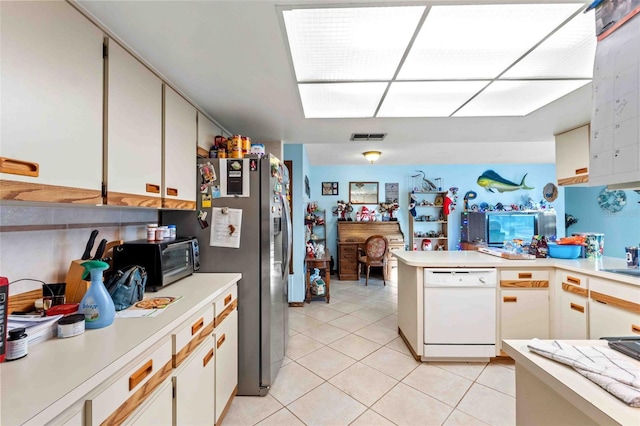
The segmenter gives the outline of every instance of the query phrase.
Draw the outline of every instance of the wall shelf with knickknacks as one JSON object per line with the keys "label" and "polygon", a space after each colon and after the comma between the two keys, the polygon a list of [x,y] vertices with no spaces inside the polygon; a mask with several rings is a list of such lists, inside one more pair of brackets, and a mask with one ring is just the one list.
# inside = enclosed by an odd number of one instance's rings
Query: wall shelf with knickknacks
{"label": "wall shelf with knickknacks", "polygon": [[305,224],[307,228],[306,234],[306,241],[311,241],[316,244],[324,244],[326,247],[326,210],[317,210],[317,204],[313,203],[309,204],[305,218]]}
{"label": "wall shelf with knickknacks", "polygon": [[448,222],[447,217],[444,213],[444,201],[447,191],[415,191],[408,196],[414,196],[415,208],[415,216],[409,210],[409,250],[428,251],[449,250]]}

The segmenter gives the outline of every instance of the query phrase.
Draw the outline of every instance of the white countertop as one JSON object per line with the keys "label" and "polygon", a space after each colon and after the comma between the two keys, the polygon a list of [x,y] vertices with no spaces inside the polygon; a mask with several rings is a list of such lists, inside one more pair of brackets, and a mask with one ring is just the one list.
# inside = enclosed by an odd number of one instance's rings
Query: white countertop
{"label": "white countertop", "polygon": [[81,335],[65,339],[52,339],[41,343],[29,349],[29,354],[23,359],[0,364],[0,424],[10,426],[26,423],[43,424],[80,399],[162,338],[200,309],[210,303],[241,278],[241,273],[220,273],[212,274],[198,273],[185,278],[155,293],[146,293],[145,297],[162,296],[183,296],[179,301],[154,318],[116,319],[112,325],[101,329],[87,330]]}
{"label": "white countertop", "polygon": [[[615,422],[622,425],[640,425],[640,409],[630,407],[597,385],[581,375],[571,367],[529,351],[527,347],[529,340],[504,340],[502,349],[515,360],[517,366],[519,365],[528,370],[548,386],[557,392],[592,419],[598,424],[602,424]],[[588,346],[606,346],[608,342],[601,340],[572,340],[570,344]],[[640,361],[629,358],[632,362],[637,362],[640,366]]]}
{"label": "white countertop", "polygon": [[640,286],[640,278],[626,275],[602,271],[603,268],[612,269],[619,269],[626,268],[626,261],[622,259],[609,257],[603,257],[599,259],[567,259],[545,258],[530,260],[514,260],[502,258],[475,251],[398,251],[391,252],[400,262],[420,268],[427,267],[448,267],[452,268],[467,267],[484,267],[507,268],[517,267],[542,268],[546,267],[553,268],[559,268],[626,283]]}

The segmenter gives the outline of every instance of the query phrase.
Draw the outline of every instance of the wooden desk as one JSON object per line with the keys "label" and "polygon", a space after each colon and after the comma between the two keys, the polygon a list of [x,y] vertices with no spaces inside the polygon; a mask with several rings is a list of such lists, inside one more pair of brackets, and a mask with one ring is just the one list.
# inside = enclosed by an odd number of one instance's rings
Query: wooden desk
{"label": "wooden desk", "polygon": [[[323,297],[326,299],[326,303],[330,303],[330,265],[331,257],[328,249],[325,248],[324,258],[313,258],[307,257],[305,258],[306,272],[306,291],[305,302],[310,303],[312,297]],[[314,268],[318,268],[320,270],[325,269],[325,276],[324,280],[326,285],[326,291],[324,296],[317,296],[311,294],[310,276]]]}
{"label": "wooden desk", "polygon": [[392,275],[391,273],[392,269],[397,268],[397,260],[390,255],[392,250],[405,250],[404,236],[397,221],[374,222],[337,221],[338,235],[338,276],[340,280],[359,280],[358,267],[358,248],[364,249],[364,244],[367,238],[372,235],[382,235],[386,237],[389,243],[389,256],[387,264],[387,268],[384,272],[386,279],[391,279]]}

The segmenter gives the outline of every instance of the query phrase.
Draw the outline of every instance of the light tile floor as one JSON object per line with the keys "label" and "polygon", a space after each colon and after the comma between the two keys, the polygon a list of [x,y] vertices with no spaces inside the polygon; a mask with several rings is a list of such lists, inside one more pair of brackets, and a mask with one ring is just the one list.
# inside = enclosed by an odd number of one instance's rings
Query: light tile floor
{"label": "light tile floor", "polygon": [[490,363],[416,362],[397,332],[397,286],[391,281],[384,287],[381,280],[373,278],[365,288],[364,282],[331,280],[331,304],[318,299],[300,308],[289,308],[290,337],[285,361],[267,397],[236,397],[224,421],[224,425],[407,425],[515,425],[515,375],[513,361],[500,359]]}

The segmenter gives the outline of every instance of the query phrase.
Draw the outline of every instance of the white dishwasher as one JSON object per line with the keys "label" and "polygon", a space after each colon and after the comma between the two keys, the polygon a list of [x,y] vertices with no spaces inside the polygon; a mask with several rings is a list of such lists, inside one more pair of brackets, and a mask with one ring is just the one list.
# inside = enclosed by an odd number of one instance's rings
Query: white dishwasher
{"label": "white dishwasher", "polygon": [[487,361],[489,357],[496,357],[496,298],[497,274],[495,269],[465,268],[424,268],[424,358],[428,360],[462,360]]}

